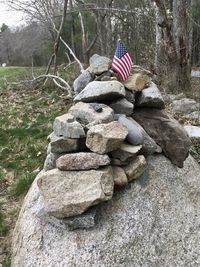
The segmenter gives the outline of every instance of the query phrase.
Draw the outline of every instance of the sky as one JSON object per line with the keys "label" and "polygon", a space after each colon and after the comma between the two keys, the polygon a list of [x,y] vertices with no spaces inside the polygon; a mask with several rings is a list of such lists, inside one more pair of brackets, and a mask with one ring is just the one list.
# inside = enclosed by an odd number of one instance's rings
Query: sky
{"label": "sky", "polygon": [[0,28],[3,23],[11,27],[20,26],[18,25],[23,24],[23,14],[22,12],[14,11],[9,10],[8,6],[4,4],[0,3]]}

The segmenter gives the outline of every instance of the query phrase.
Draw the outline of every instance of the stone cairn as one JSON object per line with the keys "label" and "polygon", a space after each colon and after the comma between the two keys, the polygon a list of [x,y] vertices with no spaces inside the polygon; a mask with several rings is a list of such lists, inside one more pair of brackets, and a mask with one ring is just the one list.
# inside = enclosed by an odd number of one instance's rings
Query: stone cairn
{"label": "stone cairn", "polygon": [[145,171],[147,165],[146,156],[158,153],[164,153],[177,167],[183,167],[183,162],[188,155],[190,140],[181,125],[167,114],[162,96],[157,86],[152,80],[152,73],[138,66],[134,66],[128,80],[124,82],[118,81],[116,75],[111,69],[111,60],[94,54],[90,60],[90,66],[74,82],[74,90],[75,94],[74,103],[67,113],[56,118],[53,124],[53,132],[49,136],[48,154],[44,165],[44,169],[40,174],[37,183],[45,204],[45,210],[49,218],[54,218],[64,221],[70,230],[81,228],[89,228],[94,226],[98,213],[98,204],[111,199],[115,189],[123,187],[141,176]]}

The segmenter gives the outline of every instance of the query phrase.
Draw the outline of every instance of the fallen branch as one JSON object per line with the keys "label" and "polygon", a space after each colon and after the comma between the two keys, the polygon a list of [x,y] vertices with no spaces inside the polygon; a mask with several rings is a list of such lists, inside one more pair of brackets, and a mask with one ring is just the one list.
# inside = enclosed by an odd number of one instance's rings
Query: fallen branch
{"label": "fallen branch", "polygon": [[[43,74],[45,75],[40,75],[37,77],[31,80],[25,80],[18,82],[13,82],[9,84],[15,85],[28,84],[30,87],[30,84],[32,84],[36,83],[41,80],[42,80],[43,82],[44,78],[46,79],[50,79],[49,78],[53,80],[53,81],[56,85],[57,86],[68,92],[69,96],[72,97],[72,89],[68,83],[62,78],[58,76],[54,75],[46,74],[48,75]],[[37,83],[36,85],[38,85]],[[64,85],[61,85],[62,84]]]}

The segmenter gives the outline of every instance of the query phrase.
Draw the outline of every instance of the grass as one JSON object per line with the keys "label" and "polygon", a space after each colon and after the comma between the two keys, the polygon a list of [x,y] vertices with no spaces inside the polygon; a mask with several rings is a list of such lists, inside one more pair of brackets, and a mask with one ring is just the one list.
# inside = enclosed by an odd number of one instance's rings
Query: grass
{"label": "grass", "polygon": [[[11,231],[14,227],[20,206],[23,198],[30,187],[38,171],[42,169],[46,155],[47,143],[47,137],[52,131],[52,124],[56,116],[66,113],[71,104],[66,93],[60,89],[55,88],[49,81],[45,87],[32,90],[8,84],[20,80],[32,79],[31,72],[31,68],[21,67],[9,67],[7,68],[0,68],[0,110],[1,114],[0,119],[0,206],[0,237],[1,243],[5,248],[2,257],[1,253],[0,262],[5,267],[11,266],[9,260]],[[67,81],[73,81],[77,76],[79,71],[74,64],[69,70],[58,70]],[[35,67],[34,71],[36,74],[44,73],[44,69]]]}
{"label": "grass", "polygon": [[4,217],[5,217],[3,213],[3,212],[0,211],[0,235],[1,237],[6,235],[8,232],[8,227],[5,222]]}

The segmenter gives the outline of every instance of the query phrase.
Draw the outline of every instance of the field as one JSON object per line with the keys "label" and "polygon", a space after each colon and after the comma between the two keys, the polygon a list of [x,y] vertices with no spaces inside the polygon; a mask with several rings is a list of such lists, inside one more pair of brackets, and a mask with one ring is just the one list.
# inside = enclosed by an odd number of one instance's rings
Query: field
{"label": "field", "polygon": [[[66,113],[72,102],[68,98],[66,92],[57,88],[50,83],[45,86],[35,89],[26,88],[26,86],[20,87],[10,83],[15,82],[20,80],[31,79],[31,68],[16,67],[0,68],[0,110],[1,114],[0,121],[0,245],[0,266],[6,267],[10,267],[10,244],[11,236],[23,199],[33,180],[37,173],[42,169],[46,154],[47,142],[47,137],[52,131],[52,124],[56,116]],[[66,71],[61,70],[62,74],[66,81],[72,82],[77,76],[79,72],[76,66],[73,66]],[[200,83],[200,79],[193,79],[192,83],[195,93],[191,95],[199,97]],[[192,150],[198,161],[200,159],[200,146],[196,146]],[[36,74],[44,73],[44,69],[40,68],[34,68]]]}
{"label": "field", "polygon": [[[31,68],[24,68],[11,67],[9,68],[0,68],[0,110],[1,114],[0,119],[0,245],[0,262],[4,267],[9,266],[10,245],[11,229],[13,229],[23,198],[37,173],[42,169],[46,154],[47,142],[47,137],[52,131],[52,124],[56,116],[66,112],[71,104],[65,92],[61,89],[57,89],[50,83],[44,87],[32,90],[24,88],[17,88],[9,83],[20,80],[31,79]],[[64,73],[66,80],[73,80],[77,75],[78,70],[74,68]],[[44,71],[42,68],[33,70],[38,74]]]}

